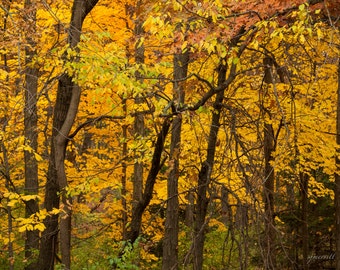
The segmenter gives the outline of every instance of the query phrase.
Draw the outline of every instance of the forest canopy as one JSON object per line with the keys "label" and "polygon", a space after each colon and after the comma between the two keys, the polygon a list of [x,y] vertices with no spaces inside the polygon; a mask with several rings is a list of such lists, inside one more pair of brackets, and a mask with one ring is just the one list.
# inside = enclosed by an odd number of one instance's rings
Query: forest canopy
{"label": "forest canopy", "polygon": [[263,269],[340,269],[340,175],[339,167],[340,121],[340,98],[339,29],[340,1],[206,0],[123,1],[93,0],[3,0],[0,5],[0,186],[0,265],[5,269]]}

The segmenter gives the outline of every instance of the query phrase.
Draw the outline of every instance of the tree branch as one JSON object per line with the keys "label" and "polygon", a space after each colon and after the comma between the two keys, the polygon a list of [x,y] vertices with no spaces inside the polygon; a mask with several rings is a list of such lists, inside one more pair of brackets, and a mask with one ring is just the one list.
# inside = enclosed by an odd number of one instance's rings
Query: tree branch
{"label": "tree branch", "polygon": [[74,138],[82,128],[84,128],[98,121],[100,121],[104,119],[115,120],[119,119],[123,119],[126,117],[124,116],[114,116],[103,115],[93,118],[91,118],[87,120],[83,123],[78,126],[73,133],[72,133],[68,136],[68,140],[70,140]]}

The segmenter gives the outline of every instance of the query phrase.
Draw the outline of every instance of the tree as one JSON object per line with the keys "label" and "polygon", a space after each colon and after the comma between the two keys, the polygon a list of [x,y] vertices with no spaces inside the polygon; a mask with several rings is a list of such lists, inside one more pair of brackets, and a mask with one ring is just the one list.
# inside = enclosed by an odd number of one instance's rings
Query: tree
{"label": "tree", "polygon": [[[273,159],[273,154],[275,150],[275,137],[274,130],[272,124],[267,123],[265,118],[264,129],[263,141],[264,155],[264,194],[265,214],[264,221],[265,219],[264,253],[263,258],[264,256],[265,269],[276,269],[275,256],[275,235],[274,204],[275,206],[274,197],[275,192],[274,187],[275,184],[274,169],[272,165]],[[264,60],[264,82],[267,84],[275,84],[272,71],[272,59],[267,56]],[[264,118],[268,117],[270,121],[271,116],[267,109],[263,107],[264,113]],[[268,93],[268,89],[263,89],[264,95],[263,99],[265,99],[265,93]]]}
{"label": "tree", "polygon": [[165,141],[167,135],[169,131],[171,120],[166,118],[162,123],[162,127],[157,136],[157,140],[156,140],[151,163],[151,167],[147,177],[142,196],[141,200],[138,201],[134,210],[132,214],[130,226],[128,230],[126,240],[131,243],[134,243],[140,234],[142,220],[142,216],[146,208],[149,204],[152,198],[153,190],[157,175],[162,166],[165,161],[162,157]]}
{"label": "tree", "polygon": [[[75,1],[73,9],[58,2],[32,4],[32,9],[17,1],[5,2],[0,6],[2,39],[0,75],[0,149],[0,219],[4,227],[0,231],[0,245],[7,253],[0,253],[0,264],[12,269],[20,268],[43,269],[63,267],[109,269],[113,268],[166,269],[192,266],[196,269],[249,268],[285,269],[334,267],[332,260],[318,260],[335,250],[333,195],[337,196],[334,180],[338,175],[334,160],[336,128],[335,124],[338,58],[338,31],[334,26],[337,7],[333,2],[309,1],[308,5],[300,1],[208,1],[162,1],[103,1]],[[26,130],[31,119],[24,108],[31,99],[24,97],[35,83],[28,75],[37,71],[36,112],[36,149]],[[42,234],[38,266],[25,255],[24,241],[26,233]],[[25,175],[24,154],[28,160],[25,165],[37,164],[38,194],[27,194],[25,184],[35,173]],[[41,209],[31,214],[25,214],[28,203],[38,201]],[[25,15],[36,12],[36,20],[23,24]],[[29,27],[35,25],[35,34],[30,34]],[[84,253],[91,246],[92,253]]]}
{"label": "tree", "polygon": [[[178,179],[180,174],[179,167],[179,160],[181,148],[181,134],[182,118],[181,114],[177,114],[172,123],[171,141],[170,145],[169,162],[169,166],[170,170],[168,178],[167,191],[168,189],[167,198],[165,228],[163,244],[163,256],[162,269],[178,269],[178,243],[179,221],[179,211],[178,188]],[[174,54],[173,58],[174,76],[173,94],[174,100],[174,112],[176,115],[176,110],[182,106],[185,102],[185,87],[181,81],[186,79],[187,75],[189,62],[189,52],[187,47],[184,53]]]}
{"label": "tree", "polygon": [[[136,38],[135,49],[135,53],[134,57],[137,64],[145,64],[145,48],[142,39],[144,33],[143,26],[142,14],[141,9],[142,9],[143,1],[138,1],[135,6],[136,14],[136,19],[134,33]],[[139,161],[141,157],[142,153],[136,153],[136,157],[137,161],[134,165],[133,184],[133,210],[136,202],[141,201],[143,194],[143,190],[144,166],[143,162]],[[144,117],[142,112],[136,115],[134,123],[134,134],[136,139],[145,137],[145,130]],[[143,104],[143,93],[136,98],[136,104]],[[136,74],[136,78],[142,81],[142,76],[137,70]]]}
{"label": "tree", "polygon": [[[25,86],[25,110],[24,108],[25,138],[26,142],[30,147],[30,151],[25,151],[24,155],[25,161],[25,193],[28,195],[38,195],[38,165],[35,155],[37,152],[38,143],[37,104],[38,74],[38,69],[35,65],[34,61],[34,57],[36,57],[36,42],[34,36],[28,34],[26,38],[27,40],[27,44],[25,50],[26,55]],[[39,231],[35,230],[31,231],[27,230],[26,232],[25,255],[26,259],[31,262],[25,269],[35,269],[34,261],[35,259],[33,255],[35,250],[39,250]],[[26,10],[25,19],[28,22],[27,33],[36,33],[36,8],[35,4],[28,0],[26,0],[24,9]],[[36,199],[32,199],[27,201],[26,202],[26,217],[33,215],[39,211],[38,203]]]}
{"label": "tree", "polygon": [[[340,175],[337,170],[335,173],[334,197],[335,213],[335,232],[336,236],[335,241],[335,249],[336,247],[335,256],[335,265],[336,269],[340,269]],[[337,92],[336,97],[337,95],[336,110],[336,142],[337,146],[335,156],[336,169],[339,170],[340,159],[339,158],[340,133],[340,62],[338,59],[337,78]],[[331,13],[328,18],[331,25],[335,22],[331,19],[339,16],[339,11],[337,7],[336,9],[333,2],[333,6],[331,8]],[[340,29],[338,26],[338,30]]]}
{"label": "tree", "polygon": [[[68,141],[68,137],[76,116],[78,108],[80,96],[80,87],[74,81],[71,75],[65,73],[60,76],[58,83],[58,89],[56,102],[54,110],[53,127],[49,167],[47,177],[45,199],[45,207],[49,212],[54,208],[59,208],[59,192],[61,192],[61,197],[64,213],[61,218],[60,225],[60,233],[62,261],[66,269],[70,269],[71,258],[70,254],[71,234],[71,211],[69,203],[70,198],[67,196],[66,189],[68,184],[64,166],[66,148]],[[46,229],[43,234],[41,242],[38,265],[38,269],[53,269],[57,245],[58,223],[58,215],[54,215],[47,217],[45,223]],[[86,17],[99,0],[93,0],[91,1],[76,1],[73,3],[72,12],[68,42],[71,49],[78,51],[77,46],[80,40],[82,25]],[[75,57],[72,61],[78,61]]]}
{"label": "tree", "polygon": [[[193,260],[194,269],[202,269],[203,265],[203,252],[205,228],[207,223],[206,222],[207,209],[209,201],[207,194],[208,189],[211,182],[211,178],[215,157],[216,146],[220,124],[220,120],[225,90],[228,88],[235,78],[236,74],[236,65],[234,61],[229,68],[229,74],[226,78],[227,68],[225,64],[221,63],[218,68],[218,83],[216,89],[211,89],[217,94],[213,106],[214,110],[212,116],[206,152],[206,159],[202,162],[198,177],[197,192],[196,214],[194,230],[195,234],[192,245],[194,257]],[[231,41],[231,49],[239,43],[244,34],[246,33],[244,28],[241,28],[237,34]],[[237,57],[240,57],[246,46],[244,42],[238,49]]]}
{"label": "tree", "polygon": [[[336,237],[336,252],[335,256],[336,260],[336,269],[340,269],[340,176],[338,172],[336,172],[335,175],[335,186],[334,190],[335,198],[335,215]],[[339,60],[338,67],[338,78],[337,99],[336,130],[336,142],[339,147],[340,143],[340,62]],[[340,163],[338,151],[338,149],[337,149],[335,161],[336,161],[337,169],[339,169],[338,167]]]}

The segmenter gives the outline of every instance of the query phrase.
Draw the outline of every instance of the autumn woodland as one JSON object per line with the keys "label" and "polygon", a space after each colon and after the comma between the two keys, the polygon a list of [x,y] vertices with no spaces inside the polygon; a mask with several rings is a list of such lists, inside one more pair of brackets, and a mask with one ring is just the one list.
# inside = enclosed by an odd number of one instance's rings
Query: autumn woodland
{"label": "autumn woodland", "polygon": [[0,269],[50,270],[55,269],[95,270],[116,269],[242,269],[294,269],[340,269],[340,25],[340,0],[281,1],[269,0],[112,0],[1,0],[0,8]]}

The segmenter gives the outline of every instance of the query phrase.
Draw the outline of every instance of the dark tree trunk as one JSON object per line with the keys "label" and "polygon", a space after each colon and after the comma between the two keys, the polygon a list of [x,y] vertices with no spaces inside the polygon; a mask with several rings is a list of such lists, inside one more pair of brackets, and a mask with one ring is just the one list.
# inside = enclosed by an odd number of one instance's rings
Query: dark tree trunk
{"label": "dark tree trunk", "polygon": [[195,196],[193,191],[191,190],[189,190],[186,196],[188,203],[186,206],[185,211],[185,225],[192,228],[192,227],[194,223],[194,212]]}
{"label": "dark tree trunk", "polygon": [[[165,270],[178,268],[178,236],[179,220],[178,215],[179,211],[178,192],[179,164],[180,149],[181,143],[181,137],[182,117],[180,113],[174,119],[172,125],[172,132],[170,150],[170,158],[169,163],[170,170],[168,178],[167,189],[168,193],[165,224],[165,229],[163,245],[163,256],[162,269]],[[184,53],[174,55],[174,84],[173,86],[174,98],[176,105],[180,107],[184,103],[185,97],[184,87],[182,81],[187,75],[189,56],[188,51]]]}
{"label": "dark tree trunk", "polygon": [[[47,180],[45,189],[45,199],[44,206],[48,212],[55,208],[59,209],[59,187],[55,162],[55,139],[66,117],[72,93],[60,91],[61,84],[59,81],[56,103],[54,110],[53,126],[51,146],[47,176]],[[58,218],[57,214],[52,216],[46,216],[45,222],[46,230],[42,233],[38,265],[38,269],[45,270],[54,269],[54,262],[57,251],[58,241]]]}
{"label": "dark tree trunk", "polygon": [[274,215],[274,169],[271,163],[273,159],[272,155],[274,151],[274,134],[272,125],[265,123],[264,126],[264,151],[265,161],[264,176],[265,180],[263,194],[264,192],[265,220],[264,257],[265,267],[266,270],[275,269],[275,238]]}
{"label": "dark tree trunk", "polygon": [[[336,238],[336,253],[335,257],[336,263],[336,269],[339,270],[340,268],[340,175],[339,173],[335,173],[335,187],[334,191],[335,197],[335,216]],[[339,59],[338,68],[338,79],[337,100],[337,109],[336,130],[336,140],[338,148],[337,151],[336,162],[337,168],[337,172],[339,172],[340,166],[340,157],[339,159],[340,152],[339,147],[340,149],[340,61]]]}
{"label": "dark tree trunk", "polygon": [[[152,198],[154,185],[160,169],[163,164],[162,155],[166,137],[169,131],[171,120],[169,119],[165,119],[159,132],[156,140],[150,169],[145,182],[144,191],[143,190],[143,169],[144,165],[141,161],[134,164],[133,189],[132,215],[130,225],[127,229],[125,240],[130,243],[134,243],[140,234],[143,213],[149,204]],[[144,118],[142,113],[137,113],[134,122],[134,135],[137,137],[145,135],[144,124]],[[135,23],[135,36],[138,40],[143,33],[142,23],[139,12],[142,0],[138,0],[136,4],[137,15],[136,15],[137,19]],[[139,46],[138,41],[135,50],[135,55],[134,55],[136,63],[144,63],[145,57],[144,53],[145,49],[143,44]],[[135,101],[138,105],[143,102],[143,97],[138,96]],[[139,71],[136,72],[136,77],[141,80]],[[137,160],[140,156],[140,152],[136,154]],[[124,251],[123,249],[119,256],[123,256]]]}
{"label": "dark tree trunk", "polygon": [[231,221],[229,217],[230,215],[232,210],[229,202],[229,192],[227,188],[223,185],[221,191],[221,212],[222,210],[221,216],[221,220],[224,224],[226,226],[230,227],[233,221],[231,218]]}
{"label": "dark tree trunk", "polygon": [[164,147],[165,140],[169,130],[171,122],[169,119],[165,119],[162,125],[162,128],[158,134],[154,149],[153,157],[152,159],[151,166],[145,185],[141,200],[137,202],[136,206],[133,211],[130,226],[127,232],[126,240],[131,243],[134,243],[138,237],[140,233],[141,228],[142,216],[146,208],[149,204],[152,198],[154,185],[159,171],[163,163],[162,160],[162,155]]}
{"label": "dark tree trunk", "polygon": [[[263,249],[264,265],[264,269],[269,270],[275,269],[275,241],[274,208],[274,184],[275,180],[274,173],[274,169],[271,163],[273,160],[273,154],[275,150],[275,138],[273,129],[272,124],[266,123],[266,120],[264,118],[264,139],[263,143],[264,151],[264,185],[263,189],[264,209],[264,230],[265,228],[264,237]],[[266,83],[265,87],[270,84],[273,84],[274,82],[272,71],[273,60],[269,57],[265,57],[263,61],[264,67],[264,82]],[[264,115],[268,114],[270,119],[270,112],[264,107]],[[264,92],[263,99],[265,99],[265,94]]]}
{"label": "dark tree trunk", "polygon": [[[36,44],[32,36],[36,32],[36,9],[31,0],[25,0],[25,9],[27,12],[25,15],[27,23],[30,23],[28,32],[33,34],[27,36],[26,39],[28,45],[25,49],[26,56],[25,85],[25,103],[24,114],[25,136],[26,143],[32,148],[34,152],[25,151],[24,155],[25,165],[25,194],[34,195],[38,195],[38,165],[34,155],[37,150],[37,139],[38,135],[37,130],[37,98],[38,76],[38,69],[34,67],[31,67],[32,60],[36,53],[35,50]],[[36,269],[35,262],[36,258],[34,258],[34,250],[39,250],[39,231],[36,230],[32,231],[26,231],[25,248],[25,258],[29,263],[24,269]],[[33,199],[26,202],[25,211],[26,218],[30,216],[38,211],[38,205],[37,200]]]}
{"label": "dark tree trunk", "polygon": [[[201,168],[199,173],[198,182],[196,205],[196,216],[194,228],[193,251],[193,266],[194,270],[201,270],[203,266],[203,254],[204,242],[206,223],[205,221],[209,199],[206,194],[210,183],[210,177],[212,172],[215,156],[217,138],[220,125],[220,118],[222,109],[222,105],[224,97],[224,90],[217,93],[216,98],[213,105],[214,110],[213,111],[212,121],[210,127],[210,131],[208,141],[207,153],[206,160],[201,164]],[[226,68],[224,65],[220,65],[218,69],[218,85],[222,85],[226,80]]]}
{"label": "dark tree trunk", "polygon": [[[57,96],[56,102],[54,110],[51,148],[47,178],[45,196],[45,208],[49,211],[55,208],[59,208],[59,192],[61,192],[62,201],[64,213],[60,221],[60,245],[62,257],[61,261],[64,265],[64,269],[70,269],[70,244],[71,222],[71,210],[69,206],[69,200],[64,192],[67,185],[67,179],[64,166],[65,153],[68,140],[68,136],[77,113],[80,96],[80,90],[79,86],[75,84],[69,75],[64,74],[59,77]],[[54,215],[45,219],[45,224],[46,228],[42,235],[38,265],[38,269],[53,269],[57,246],[58,232],[58,216]],[[71,48],[77,51],[76,47],[80,40],[81,31],[83,22],[87,15],[97,3],[99,0],[87,0],[83,1],[75,0],[73,4],[71,21],[69,31],[68,42]],[[72,60],[77,62],[77,59]]]}
{"label": "dark tree trunk", "polygon": [[[13,270],[15,266],[13,258],[14,258],[13,240],[11,236],[13,232],[13,224],[12,207],[7,205],[6,207],[7,215],[7,224],[8,228],[6,232],[8,236],[8,242],[7,246],[6,251],[9,261],[9,265],[8,269]],[[3,157],[2,164],[3,168],[2,168],[1,172],[5,179],[5,188],[10,192],[15,191],[15,187],[12,186],[12,181],[10,175],[10,165],[9,163],[7,149],[3,140],[0,140],[0,151]],[[2,2],[4,11],[6,11],[3,16],[2,27],[2,32],[6,34],[7,30],[8,17],[11,19],[9,11],[11,2]],[[6,132],[7,125],[10,117],[7,113],[0,119],[1,129],[2,132]],[[1,60],[3,61],[2,66],[6,72],[10,70],[8,63],[8,54],[4,53]],[[5,80],[7,84],[9,81],[9,75],[7,75]]]}
{"label": "dark tree trunk", "polygon": [[303,270],[309,270],[308,259],[309,246],[308,219],[308,175],[304,173],[300,173],[300,183],[301,205],[301,226],[302,248],[302,262]]}
{"label": "dark tree trunk", "polygon": [[[138,152],[135,155],[137,161],[134,165],[133,184],[133,196],[132,201],[133,212],[137,204],[137,202],[141,201],[143,192],[143,172],[144,172],[143,168],[144,164],[140,161],[142,153]],[[142,113],[138,113],[135,117],[134,124],[134,134],[136,140],[140,137],[144,137],[145,133],[144,117]],[[136,40],[140,41],[140,39],[144,33],[143,28],[143,23],[140,18],[139,10],[141,10],[140,6],[142,1],[141,0],[136,3],[136,9],[137,11],[136,16],[137,18],[135,24],[135,36]],[[135,53],[134,57],[137,64],[142,64],[145,60],[145,54],[144,56],[145,51],[144,44],[140,45],[138,41],[136,42]],[[135,100],[136,104],[141,104],[143,101],[143,97],[139,96]],[[142,81],[140,72],[137,71],[136,74],[137,79]]]}
{"label": "dark tree trunk", "polygon": [[[121,213],[122,213],[122,238],[125,239],[126,237],[126,232],[128,219],[127,210],[127,203],[126,199],[127,189],[126,185],[127,181],[127,166],[126,158],[128,153],[127,138],[128,125],[123,125],[122,128],[123,145],[122,146],[122,175],[121,182],[122,186],[121,191],[122,196],[121,200],[123,209]],[[124,115],[127,116],[127,112],[126,99],[123,99],[122,102]]]}
{"label": "dark tree trunk", "polygon": [[[213,106],[212,120],[211,122],[207,149],[206,160],[202,162],[198,177],[197,194],[195,210],[194,236],[192,245],[193,261],[193,270],[201,270],[203,267],[203,259],[204,243],[206,224],[206,217],[209,200],[207,193],[211,180],[211,175],[215,158],[216,144],[218,136],[218,132],[220,127],[220,119],[223,106],[223,102],[225,91],[230,85],[236,77],[236,64],[233,63],[229,68],[229,73],[228,78],[226,78],[227,66],[221,63],[217,69],[218,73],[218,83],[217,88],[215,88],[216,97]],[[234,38],[231,38],[230,47],[238,46],[240,39],[246,30],[242,27]],[[240,57],[246,46],[246,44],[242,44],[238,50],[238,57]]]}

